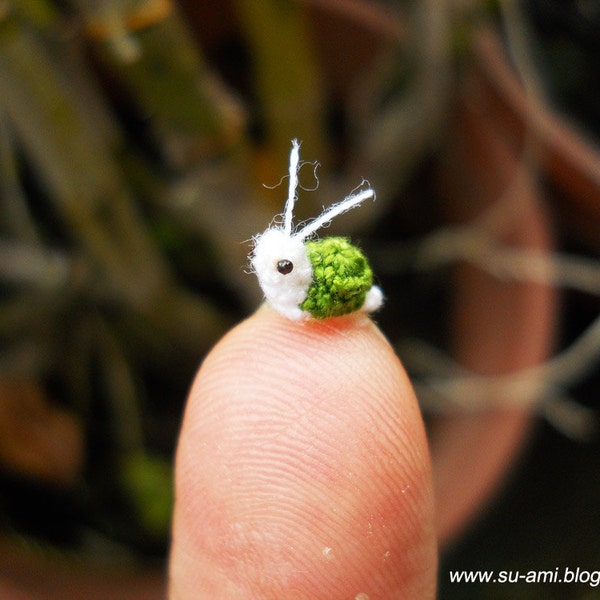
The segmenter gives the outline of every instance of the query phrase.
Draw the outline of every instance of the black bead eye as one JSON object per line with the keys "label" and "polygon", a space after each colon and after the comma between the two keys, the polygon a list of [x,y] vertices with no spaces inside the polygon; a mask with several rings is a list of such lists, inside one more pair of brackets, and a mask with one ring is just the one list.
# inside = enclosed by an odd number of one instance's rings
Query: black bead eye
{"label": "black bead eye", "polygon": [[280,260],[277,264],[277,270],[280,274],[284,275],[288,274],[293,270],[294,266],[292,262],[286,259],[282,259],[284,260]]}

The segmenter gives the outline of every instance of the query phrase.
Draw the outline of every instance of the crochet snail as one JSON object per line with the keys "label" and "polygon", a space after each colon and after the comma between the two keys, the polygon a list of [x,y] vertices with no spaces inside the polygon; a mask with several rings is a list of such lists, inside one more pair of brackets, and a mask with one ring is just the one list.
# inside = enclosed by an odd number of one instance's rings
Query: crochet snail
{"label": "crochet snail", "polygon": [[293,139],[289,168],[289,191],[281,226],[274,226],[254,238],[254,247],[251,257],[251,263],[267,302],[282,315],[292,320],[319,319],[340,316],[360,310],[368,313],[376,310],[382,305],[383,295],[379,287],[373,285],[373,274],[365,255],[344,237],[327,237],[316,240],[309,239],[317,230],[327,224],[335,217],[359,205],[366,200],[375,197],[374,191],[369,188],[350,195],[325,211],[318,217],[297,231],[293,230],[293,212],[298,184],[299,158],[299,142]]}

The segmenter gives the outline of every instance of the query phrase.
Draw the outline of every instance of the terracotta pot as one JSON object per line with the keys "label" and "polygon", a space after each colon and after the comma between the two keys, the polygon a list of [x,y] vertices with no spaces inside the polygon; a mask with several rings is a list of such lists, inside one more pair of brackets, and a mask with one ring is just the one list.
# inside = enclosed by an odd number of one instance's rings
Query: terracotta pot
{"label": "terracotta pot", "polygon": [[[440,178],[452,219],[461,222],[475,218],[495,203],[513,203],[514,213],[501,229],[500,239],[518,247],[548,250],[552,247],[551,227],[547,213],[547,201],[536,181],[540,172],[562,192],[563,209],[579,233],[597,231],[600,224],[600,151],[562,117],[553,113],[544,105],[531,105],[503,50],[499,36],[491,30],[482,30],[475,38],[472,61],[464,78],[451,132],[443,154]],[[522,369],[543,361],[551,351],[557,311],[556,292],[539,284],[501,282],[474,268],[463,266],[457,272],[452,327],[456,359],[474,371],[484,374],[501,374]],[[533,418],[529,410],[491,411],[436,419],[430,433],[437,489],[438,527],[441,545],[456,538],[488,504],[522,450]]]}

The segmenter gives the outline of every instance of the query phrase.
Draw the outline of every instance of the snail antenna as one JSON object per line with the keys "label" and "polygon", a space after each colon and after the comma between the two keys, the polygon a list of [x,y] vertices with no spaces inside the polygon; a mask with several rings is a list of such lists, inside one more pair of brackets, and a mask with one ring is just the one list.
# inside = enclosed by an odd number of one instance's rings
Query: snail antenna
{"label": "snail antenna", "polygon": [[375,198],[375,193],[373,189],[368,188],[357,193],[351,194],[341,201],[335,204],[325,211],[318,217],[309,223],[294,236],[300,239],[305,239],[322,227],[338,216],[360,205],[364,201],[370,198]]}
{"label": "snail antenna", "polygon": [[296,192],[298,184],[299,158],[299,152],[300,144],[296,138],[292,142],[292,149],[290,154],[289,169],[289,181],[288,196],[285,207],[284,216],[284,232],[287,236],[291,236],[292,226],[293,211],[296,198]]}

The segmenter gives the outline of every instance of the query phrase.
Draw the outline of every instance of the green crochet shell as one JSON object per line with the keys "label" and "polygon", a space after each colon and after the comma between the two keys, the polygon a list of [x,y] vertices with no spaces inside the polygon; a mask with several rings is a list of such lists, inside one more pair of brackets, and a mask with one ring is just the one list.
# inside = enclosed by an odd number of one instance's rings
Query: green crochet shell
{"label": "green crochet shell", "polygon": [[321,240],[307,242],[306,247],[313,270],[313,280],[308,292],[308,296],[299,307],[318,319],[344,315],[361,309],[365,302],[366,295],[373,283],[373,276],[372,271],[364,254],[356,247],[350,244],[348,239],[340,237],[329,237]]}

